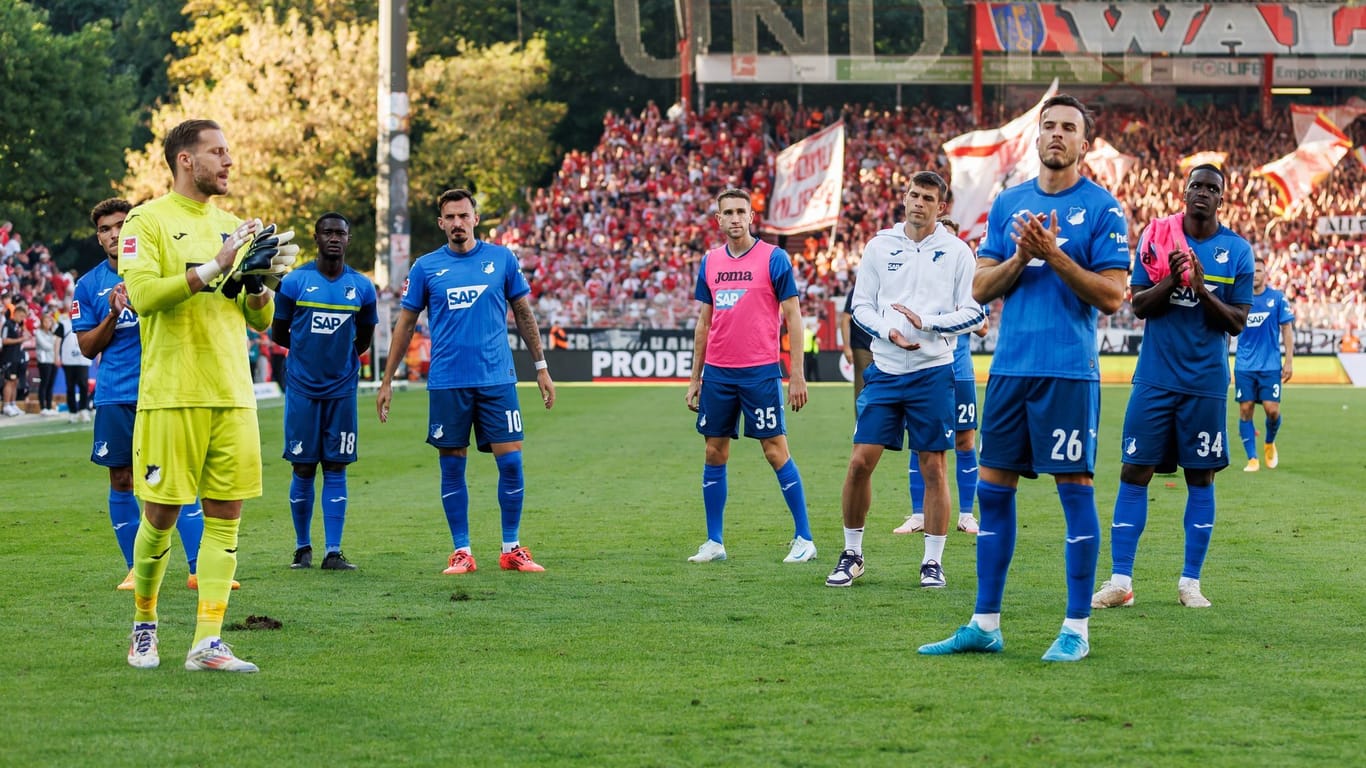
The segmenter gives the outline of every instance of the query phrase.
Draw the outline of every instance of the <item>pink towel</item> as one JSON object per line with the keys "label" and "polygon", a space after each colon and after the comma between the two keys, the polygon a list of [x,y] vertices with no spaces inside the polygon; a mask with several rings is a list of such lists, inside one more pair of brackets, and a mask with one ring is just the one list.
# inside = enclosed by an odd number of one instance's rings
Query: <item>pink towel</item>
{"label": "pink towel", "polygon": [[[1169,257],[1174,250],[1190,253],[1191,249],[1184,235],[1183,227],[1184,213],[1178,213],[1168,216],[1154,219],[1141,235],[1138,248],[1139,258],[1151,281],[1155,284],[1170,274]],[[1189,286],[1190,271],[1188,267],[1180,282],[1181,285]]]}

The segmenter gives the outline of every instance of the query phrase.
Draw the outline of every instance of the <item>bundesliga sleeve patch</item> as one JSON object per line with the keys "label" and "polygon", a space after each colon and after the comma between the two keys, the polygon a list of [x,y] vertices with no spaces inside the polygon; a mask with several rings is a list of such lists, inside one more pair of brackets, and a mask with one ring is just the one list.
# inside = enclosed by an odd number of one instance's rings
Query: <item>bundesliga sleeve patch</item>
{"label": "bundesliga sleeve patch", "polygon": [[122,239],[122,244],[120,250],[120,258],[125,259],[137,258],[138,249],[136,236],[130,236]]}
{"label": "bundesliga sleeve patch", "polygon": [[409,279],[405,278],[402,289],[401,293],[401,297],[406,297],[409,287]]}
{"label": "bundesliga sleeve patch", "polygon": [[70,311],[70,318],[73,320],[81,318],[81,309],[79,301],[73,300]]}

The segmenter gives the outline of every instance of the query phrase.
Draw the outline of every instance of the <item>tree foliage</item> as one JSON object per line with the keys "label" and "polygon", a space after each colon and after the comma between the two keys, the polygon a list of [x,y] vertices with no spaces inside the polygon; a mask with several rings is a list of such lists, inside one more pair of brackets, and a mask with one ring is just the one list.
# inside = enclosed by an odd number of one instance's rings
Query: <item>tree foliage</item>
{"label": "tree foliage", "polygon": [[132,129],[134,100],[132,78],[113,73],[110,49],[113,39],[108,22],[88,24],[69,36],[54,35],[47,24],[46,14],[23,2],[0,0],[0,133],[0,218],[11,220],[27,239],[57,240],[83,228],[90,207],[111,192],[111,181],[123,176],[122,149]]}
{"label": "tree foliage", "polygon": [[[602,116],[607,109],[639,108],[651,99],[670,104],[677,96],[676,82],[652,80],[636,74],[625,64],[616,39],[616,24],[612,0],[521,0],[517,3],[482,0],[412,0],[410,7],[411,22],[422,42],[418,57],[459,55],[463,46],[487,47],[500,43],[543,38],[550,72],[550,87],[556,98],[574,106],[558,124],[551,138],[561,145],[582,148],[593,146],[601,134]],[[643,35],[648,49],[666,57],[674,55],[676,29],[673,0],[631,0],[640,3]]]}
{"label": "tree foliage", "polygon": [[[193,117],[213,118],[223,126],[235,164],[230,196],[221,204],[242,217],[259,217],[306,234],[320,213],[336,209],[352,220],[353,241],[349,253],[354,266],[369,268],[374,254],[377,125],[375,99],[378,66],[377,21],[346,21],[334,14],[326,24],[292,10],[278,18],[273,10],[258,11],[244,3],[191,0],[201,12],[213,7],[225,11],[222,17],[200,15],[181,40],[189,47],[171,73],[179,83],[172,97],[152,113],[151,130],[158,140],[128,155],[129,174],[122,187],[130,199],[145,200],[167,191],[170,175],[161,153],[161,139],[174,124]],[[411,180],[415,249],[421,250],[439,237],[421,210],[440,190],[460,182],[476,187],[486,214],[518,204],[524,187],[534,182],[556,159],[549,135],[566,108],[543,98],[549,74],[542,43],[534,41],[522,48],[509,44],[466,50],[454,58],[434,57],[411,73]]]}
{"label": "tree foliage", "polygon": [[511,209],[523,200],[522,190],[540,177],[554,162],[557,154],[549,136],[566,112],[566,105],[545,98],[549,74],[544,42],[537,37],[520,48],[514,43],[501,43],[482,48],[462,44],[455,56],[430,58],[410,81],[414,109],[413,136],[415,149],[411,161],[411,186],[416,200],[433,200],[442,189],[464,183],[475,189],[486,216]]}
{"label": "tree foliage", "polygon": [[173,125],[196,116],[215,120],[223,126],[234,163],[229,197],[220,204],[242,217],[257,217],[297,231],[304,240],[317,216],[329,210],[340,211],[354,222],[351,255],[367,263],[373,251],[375,118],[373,72],[377,69],[376,24],[354,22],[311,28],[297,11],[278,20],[269,12],[242,16],[240,30],[227,38],[228,45],[208,45],[189,52],[185,66],[213,73],[211,82],[192,81],[178,87],[169,103],[154,110],[150,126],[157,139],[144,149],[129,153],[129,175],[122,186],[131,199],[146,200],[169,189],[169,172],[162,154],[161,139]]}

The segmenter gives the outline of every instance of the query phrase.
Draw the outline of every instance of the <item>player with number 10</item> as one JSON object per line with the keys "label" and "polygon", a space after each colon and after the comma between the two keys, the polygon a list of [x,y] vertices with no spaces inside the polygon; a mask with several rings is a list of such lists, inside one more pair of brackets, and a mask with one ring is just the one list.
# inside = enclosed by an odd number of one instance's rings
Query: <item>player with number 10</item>
{"label": "player with number 10", "polygon": [[522,453],[523,428],[507,325],[509,307],[535,367],[539,391],[546,410],[554,406],[555,394],[530,301],[530,288],[513,253],[505,247],[478,240],[475,231],[479,218],[472,194],[463,188],[444,191],[438,201],[438,225],[447,237],[447,244],[415,261],[404,286],[400,314],[394,325],[390,352],[375,404],[381,423],[388,420],[392,398],[392,380],[412,338],[419,314],[426,309],[431,335],[431,364],[427,388],[429,392],[428,443],[438,449],[441,475],[441,499],[454,547],[443,574],[466,574],[478,569],[471,550],[468,515],[469,501],[465,472],[471,428],[479,451],[493,453],[499,474],[497,495],[502,519],[502,552],[499,563],[503,570],[537,572],[545,570],[518,541],[524,496]]}

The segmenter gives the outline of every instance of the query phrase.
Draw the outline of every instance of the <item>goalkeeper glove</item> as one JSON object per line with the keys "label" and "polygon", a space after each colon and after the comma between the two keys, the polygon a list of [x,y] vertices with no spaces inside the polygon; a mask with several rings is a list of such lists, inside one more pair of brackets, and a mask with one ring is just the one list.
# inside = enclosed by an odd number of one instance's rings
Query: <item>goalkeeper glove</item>
{"label": "goalkeeper glove", "polygon": [[299,247],[289,242],[295,237],[292,230],[276,235],[276,225],[272,224],[263,228],[255,237],[249,246],[246,255],[235,272],[245,276],[259,276],[265,285],[273,289],[278,287],[280,280],[288,271],[299,251]]}
{"label": "goalkeeper glove", "polygon": [[266,278],[254,275],[245,275],[238,271],[234,271],[222,284],[220,291],[223,296],[233,301],[244,291],[251,296],[261,293],[266,287]]}

